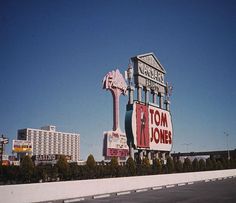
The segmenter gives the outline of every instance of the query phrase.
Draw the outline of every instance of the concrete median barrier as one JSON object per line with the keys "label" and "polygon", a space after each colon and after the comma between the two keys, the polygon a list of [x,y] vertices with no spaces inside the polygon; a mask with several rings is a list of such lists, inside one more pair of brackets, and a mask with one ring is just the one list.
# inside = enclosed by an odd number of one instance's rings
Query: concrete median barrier
{"label": "concrete median barrier", "polygon": [[70,181],[61,182],[41,183],[32,184],[10,185],[0,186],[0,190],[1,202],[15,203],[16,202],[20,203],[23,202],[37,202],[57,200],[62,200],[92,196],[99,196],[99,195],[116,193],[124,191],[129,191],[138,190],[146,188],[158,188],[162,186],[180,184],[187,183],[185,184],[192,183],[198,181],[202,181],[235,176],[236,174],[236,169],[231,169],[229,170],[207,171],[203,172],[183,173],[170,174],[156,175],[145,176],[125,177],[119,178],[97,179],[88,180]]}

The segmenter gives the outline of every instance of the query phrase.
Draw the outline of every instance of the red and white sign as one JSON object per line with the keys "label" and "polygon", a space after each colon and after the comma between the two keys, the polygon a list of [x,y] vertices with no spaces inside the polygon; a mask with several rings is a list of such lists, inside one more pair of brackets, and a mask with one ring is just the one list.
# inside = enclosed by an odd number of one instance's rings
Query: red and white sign
{"label": "red and white sign", "polygon": [[125,157],[129,155],[129,148],[128,148],[126,135],[118,132],[113,131],[109,131],[104,133],[105,140],[104,149],[104,156],[111,157]]}
{"label": "red and white sign", "polygon": [[133,108],[132,124],[132,128],[134,139],[134,145],[138,148],[147,148],[151,150],[170,151],[172,146],[172,138],[173,134],[171,116],[170,112],[151,105],[147,105],[140,103],[135,102]]}

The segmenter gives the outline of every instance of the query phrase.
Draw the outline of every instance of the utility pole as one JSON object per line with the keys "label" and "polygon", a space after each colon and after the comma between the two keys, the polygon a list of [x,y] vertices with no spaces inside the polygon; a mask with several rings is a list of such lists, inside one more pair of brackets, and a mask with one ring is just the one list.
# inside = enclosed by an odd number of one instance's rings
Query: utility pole
{"label": "utility pole", "polygon": [[230,156],[229,147],[228,140],[229,138],[229,134],[225,132],[223,133],[226,135],[227,149],[227,154],[228,160],[230,160]]}
{"label": "utility pole", "polygon": [[186,152],[188,152],[188,149],[189,145],[192,145],[192,143],[185,143],[181,145],[185,145],[186,147]]}

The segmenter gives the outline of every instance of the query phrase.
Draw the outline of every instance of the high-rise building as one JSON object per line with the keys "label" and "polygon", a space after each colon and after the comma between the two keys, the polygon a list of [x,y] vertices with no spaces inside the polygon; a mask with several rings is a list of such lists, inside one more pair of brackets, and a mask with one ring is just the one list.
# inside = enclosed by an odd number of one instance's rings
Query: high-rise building
{"label": "high-rise building", "polygon": [[33,150],[32,155],[53,155],[51,154],[63,155],[71,157],[71,161],[75,162],[79,161],[80,157],[80,134],[75,133],[57,132],[56,130],[56,126],[49,125],[51,126],[47,126],[40,128],[42,129],[34,129],[30,128],[22,129],[18,130],[17,139],[20,140],[28,140],[32,142],[33,146]]}

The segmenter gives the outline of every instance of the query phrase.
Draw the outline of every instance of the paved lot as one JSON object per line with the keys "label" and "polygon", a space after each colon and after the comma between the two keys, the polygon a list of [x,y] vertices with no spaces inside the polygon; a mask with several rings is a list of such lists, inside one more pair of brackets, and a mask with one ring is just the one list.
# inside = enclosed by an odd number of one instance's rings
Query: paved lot
{"label": "paved lot", "polygon": [[167,203],[199,203],[205,202],[208,203],[215,203],[219,202],[226,203],[231,203],[236,202],[236,178],[231,178],[231,179],[211,181],[209,182],[200,182],[189,185],[179,186],[154,190],[135,192],[130,193],[132,194],[126,194],[118,196],[114,195],[105,198],[93,199],[82,201],[84,203],[103,203],[108,202],[127,203],[125,202],[132,203],[156,202]]}

